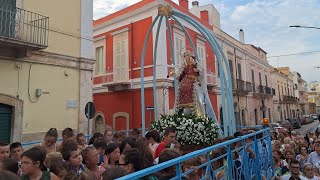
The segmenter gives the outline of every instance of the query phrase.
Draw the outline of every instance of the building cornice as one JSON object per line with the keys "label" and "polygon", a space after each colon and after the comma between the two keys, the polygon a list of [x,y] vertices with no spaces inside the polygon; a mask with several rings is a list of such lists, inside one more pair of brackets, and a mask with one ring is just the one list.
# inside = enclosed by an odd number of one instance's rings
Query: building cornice
{"label": "building cornice", "polygon": [[47,65],[64,67],[76,69],[92,71],[93,69],[93,65],[95,61],[94,59],[81,58],[75,57],[59,54],[43,51],[34,51],[29,54],[29,56],[19,59],[3,57],[0,58],[6,60],[12,60],[21,62],[25,62],[38,64],[42,64]]}

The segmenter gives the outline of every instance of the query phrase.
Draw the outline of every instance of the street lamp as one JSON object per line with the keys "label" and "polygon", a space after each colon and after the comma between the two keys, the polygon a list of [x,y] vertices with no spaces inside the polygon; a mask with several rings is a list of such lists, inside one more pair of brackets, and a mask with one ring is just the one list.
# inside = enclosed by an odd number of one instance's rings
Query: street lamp
{"label": "street lamp", "polygon": [[309,28],[316,29],[320,29],[320,27],[304,26],[297,25],[293,25],[289,27],[300,28]]}

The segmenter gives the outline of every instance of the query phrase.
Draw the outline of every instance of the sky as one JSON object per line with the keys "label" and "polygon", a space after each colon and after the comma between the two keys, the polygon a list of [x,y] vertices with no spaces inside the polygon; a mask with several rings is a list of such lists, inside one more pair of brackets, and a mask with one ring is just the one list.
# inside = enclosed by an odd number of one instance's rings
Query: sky
{"label": "sky", "polygon": [[[245,43],[254,45],[263,48],[268,54],[269,63],[275,67],[289,66],[291,71],[298,71],[307,82],[316,81],[320,81],[320,68],[314,68],[320,65],[320,29],[296,28],[290,28],[289,25],[295,25],[320,27],[320,23],[319,19],[320,15],[320,0],[198,0],[200,5],[213,4],[220,13],[221,29],[233,37],[239,40],[239,30],[243,28],[245,35]],[[124,8],[141,0],[93,0],[94,4],[94,19],[97,19]],[[300,54],[298,55],[286,56],[292,54]],[[192,0],[189,0],[190,8]],[[177,3],[179,0],[172,0]]]}

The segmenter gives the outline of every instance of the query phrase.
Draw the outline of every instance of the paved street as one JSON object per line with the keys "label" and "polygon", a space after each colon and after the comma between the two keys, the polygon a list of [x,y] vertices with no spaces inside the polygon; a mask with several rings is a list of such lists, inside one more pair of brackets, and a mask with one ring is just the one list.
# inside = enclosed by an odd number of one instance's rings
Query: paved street
{"label": "paved street", "polygon": [[305,136],[307,132],[314,132],[318,126],[320,124],[318,120],[316,120],[312,123],[304,125],[299,129],[294,129],[294,131],[298,132],[302,135]]}

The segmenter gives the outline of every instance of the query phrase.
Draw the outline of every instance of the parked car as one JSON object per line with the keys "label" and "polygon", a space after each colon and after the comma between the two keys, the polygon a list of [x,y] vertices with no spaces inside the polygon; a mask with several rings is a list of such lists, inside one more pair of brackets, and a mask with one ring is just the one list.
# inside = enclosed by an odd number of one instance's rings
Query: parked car
{"label": "parked car", "polygon": [[313,122],[313,120],[310,115],[304,115],[300,117],[300,122],[302,125],[307,124]]}
{"label": "parked car", "polygon": [[288,129],[286,130],[292,131],[293,129],[293,127],[290,121],[286,120],[283,120],[278,122],[282,127]]}
{"label": "parked car", "polygon": [[314,120],[319,120],[318,117],[318,115],[316,114],[311,114],[311,118]]}
{"label": "parked car", "polygon": [[280,124],[281,123],[270,123],[270,124],[274,129],[283,128]]}
{"label": "parked car", "polygon": [[301,128],[301,124],[299,120],[296,118],[289,118],[286,120],[290,121],[290,122],[292,125],[294,129],[298,129]]}

